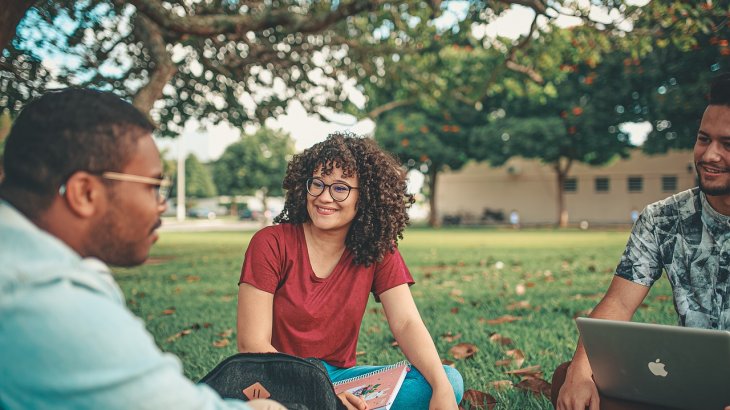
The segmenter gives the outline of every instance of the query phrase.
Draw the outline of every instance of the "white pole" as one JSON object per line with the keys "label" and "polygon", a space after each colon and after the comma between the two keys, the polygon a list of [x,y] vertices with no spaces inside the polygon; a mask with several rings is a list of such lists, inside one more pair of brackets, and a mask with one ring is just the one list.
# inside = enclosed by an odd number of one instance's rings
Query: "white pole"
{"label": "white pole", "polygon": [[184,221],[186,216],[185,201],[185,156],[183,139],[183,135],[179,135],[178,138],[179,139],[177,160],[177,216],[177,221]]}

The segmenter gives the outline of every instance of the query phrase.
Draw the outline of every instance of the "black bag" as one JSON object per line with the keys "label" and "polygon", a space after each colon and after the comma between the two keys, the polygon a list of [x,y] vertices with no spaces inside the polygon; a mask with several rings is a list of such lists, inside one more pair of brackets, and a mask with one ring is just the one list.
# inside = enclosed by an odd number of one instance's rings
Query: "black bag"
{"label": "black bag", "polygon": [[304,359],[282,353],[240,353],[226,359],[200,380],[215,390],[224,398],[232,398],[248,401],[258,398],[275,400],[291,410],[341,410],[345,408],[336,395],[333,386],[323,365],[317,359]]}

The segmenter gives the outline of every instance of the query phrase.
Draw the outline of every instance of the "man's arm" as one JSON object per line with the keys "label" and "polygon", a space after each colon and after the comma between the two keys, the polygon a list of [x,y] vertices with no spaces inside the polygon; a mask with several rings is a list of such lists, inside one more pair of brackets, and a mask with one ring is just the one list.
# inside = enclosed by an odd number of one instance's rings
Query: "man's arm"
{"label": "man's arm", "polygon": [[[567,371],[565,382],[560,391],[557,403],[559,410],[572,410],[576,409],[583,410],[588,406],[592,410],[599,410],[598,392],[592,378],[592,372],[582,341],[579,339],[573,359]],[[650,288],[630,281],[615,275],[605,295],[591,313],[590,317],[594,318],[629,321],[633,315],[648,293]]]}

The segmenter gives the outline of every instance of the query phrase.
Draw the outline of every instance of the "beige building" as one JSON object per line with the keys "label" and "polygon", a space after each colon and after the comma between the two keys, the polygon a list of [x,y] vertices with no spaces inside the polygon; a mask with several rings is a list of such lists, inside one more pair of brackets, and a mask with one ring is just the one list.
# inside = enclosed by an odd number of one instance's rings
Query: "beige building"
{"label": "beige building", "polygon": [[[471,224],[494,223],[502,214],[504,223],[508,223],[511,211],[518,211],[520,224],[555,224],[558,216],[556,175],[552,168],[535,160],[512,158],[504,166],[493,168],[485,163],[470,163],[457,172],[444,172],[438,176],[436,192],[437,213],[440,221]],[[634,210],[640,212],[646,205],[697,185],[691,151],[673,151],[668,154],[649,156],[636,149],[628,159],[617,159],[604,166],[594,167],[579,163],[574,163],[565,182],[565,197],[570,223],[575,224],[581,221],[587,221],[591,224],[624,224],[632,222],[631,215]]]}

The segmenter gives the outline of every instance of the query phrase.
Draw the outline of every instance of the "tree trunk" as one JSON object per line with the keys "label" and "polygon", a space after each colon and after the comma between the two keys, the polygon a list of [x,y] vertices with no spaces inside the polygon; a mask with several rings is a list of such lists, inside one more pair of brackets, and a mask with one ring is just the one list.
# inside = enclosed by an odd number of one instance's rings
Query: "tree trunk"
{"label": "tree trunk", "polygon": [[429,215],[428,222],[429,226],[436,228],[441,227],[441,222],[438,217],[436,206],[436,192],[437,172],[433,166],[429,168],[428,176],[429,196]]}
{"label": "tree trunk", "polygon": [[262,227],[266,227],[266,226],[270,225],[271,216],[268,212],[268,207],[267,203],[268,195],[268,189],[264,187],[265,188],[261,188],[262,196],[262,206],[263,208],[261,221]]}
{"label": "tree trunk", "polygon": [[563,166],[560,158],[554,165],[553,167],[556,173],[557,187],[557,209],[558,213],[557,218],[557,224],[559,228],[565,228],[568,226],[569,216],[565,199],[565,193],[564,189],[565,181],[572,164],[572,160],[568,159]]}
{"label": "tree trunk", "polygon": [[4,50],[10,43],[15,36],[16,32],[17,26],[27,11],[36,1],[27,0],[23,1],[19,0],[2,0],[0,3],[0,51]]}

